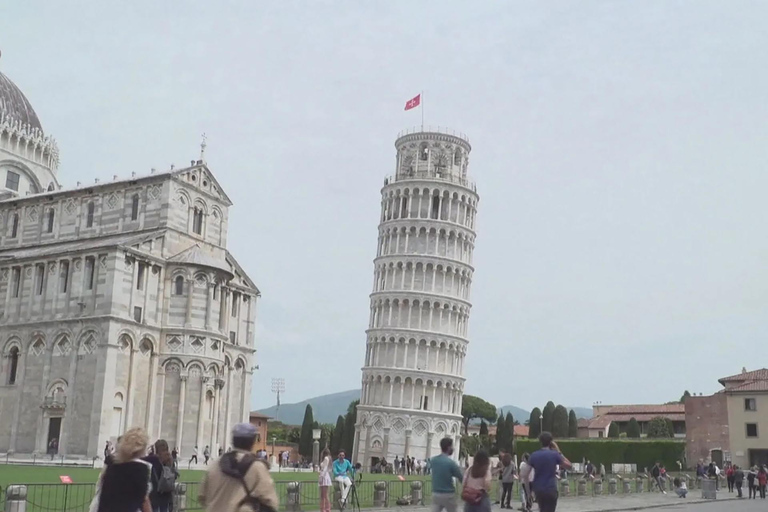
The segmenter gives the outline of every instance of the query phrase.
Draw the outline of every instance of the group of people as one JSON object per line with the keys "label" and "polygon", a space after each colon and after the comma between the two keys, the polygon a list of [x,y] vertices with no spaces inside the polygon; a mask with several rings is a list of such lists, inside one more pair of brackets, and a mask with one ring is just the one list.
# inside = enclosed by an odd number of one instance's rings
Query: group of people
{"label": "group of people", "polygon": [[319,467],[319,473],[318,484],[320,489],[321,503],[321,512],[331,512],[331,503],[329,495],[332,484],[332,480],[338,482],[341,493],[339,500],[339,506],[340,510],[344,510],[346,506],[350,490],[355,483],[356,477],[360,470],[360,464],[353,465],[346,457],[344,450],[340,450],[336,459],[331,462],[331,454],[329,449],[325,448],[321,454],[322,460]]}
{"label": "group of people", "polygon": [[[150,446],[147,434],[142,428],[132,428],[119,437],[116,447],[108,442],[105,448],[105,464],[99,478],[89,512],[172,512],[174,491],[179,474],[178,465],[166,441],[161,439]],[[198,488],[198,502],[209,512],[243,512],[248,511],[275,512],[278,507],[278,497],[265,460],[259,458],[251,451],[257,436],[257,429],[249,423],[242,423],[235,426],[232,438],[234,449],[222,454],[217,461],[210,465]],[[210,451],[205,449],[203,457],[210,458]]]}
{"label": "group of people", "polygon": [[[461,498],[464,503],[464,512],[491,512],[491,501],[489,495],[491,491],[492,473],[491,462],[488,453],[482,450],[476,453],[470,466],[463,473],[453,458],[453,441],[449,437],[440,441],[441,454],[431,459],[432,487],[432,512],[456,512],[458,507],[454,481],[460,481],[462,486]],[[557,479],[558,471],[570,469],[571,463],[562,453],[550,433],[543,431],[539,437],[541,448],[530,455],[524,453],[519,470],[519,478],[521,485],[521,498],[523,509],[530,510],[534,495],[541,512],[555,512],[558,498]],[[511,501],[514,480],[518,472],[511,454],[502,453],[500,464],[497,470],[502,483],[503,493],[501,501],[501,508],[512,508]]]}
{"label": "group of people", "polygon": [[766,499],[766,487],[768,484],[768,471],[765,466],[755,466],[745,469],[727,462],[724,470],[729,492],[737,492],[739,498],[743,498],[742,488],[745,480],[747,481],[748,495],[748,499],[756,499],[759,493],[761,499]]}

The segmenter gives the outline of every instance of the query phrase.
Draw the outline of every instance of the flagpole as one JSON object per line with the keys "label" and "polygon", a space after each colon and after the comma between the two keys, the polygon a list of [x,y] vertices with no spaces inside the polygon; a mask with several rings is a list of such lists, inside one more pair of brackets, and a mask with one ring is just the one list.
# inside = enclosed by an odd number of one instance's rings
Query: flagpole
{"label": "flagpole", "polygon": [[422,119],[421,124],[421,131],[423,131],[424,127],[424,93],[422,89],[421,94],[421,115]]}

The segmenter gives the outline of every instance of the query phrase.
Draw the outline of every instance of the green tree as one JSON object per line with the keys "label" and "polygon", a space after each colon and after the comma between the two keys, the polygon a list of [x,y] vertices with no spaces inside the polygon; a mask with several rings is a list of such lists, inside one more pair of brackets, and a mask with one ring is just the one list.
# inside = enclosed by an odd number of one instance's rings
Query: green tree
{"label": "green tree", "polygon": [[344,416],[339,415],[336,424],[329,448],[333,456],[335,457],[340,449],[342,444],[343,440],[345,421]]}
{"label": "green tree", "polygon": [[503,411],[501,411],[496,422],[496,427],[497,427],[495,439],[497,449],[500,450],[505,449],[503,445],[504,439],[505,427]]}
{"label": "green tree", "polygon": [[312,405],[307,404],[304,417],[302,424],[299,445],[299,454],[305,457],[312,457],[312,432],[314,424]]}
{"label": "green tree", "polygon": [[691,393],[687,390],[685,390],[680,400],[680,403],[684,403],[686,399],[687,398],[691,396]]}
{"label": "green tree", "polygon": [[513,451],[514,445],[514,431],[515,421],[513,416],[511,412],[507,412],[504,422],[505,423],[504,440],[504,448],[509,452]]}
{"label": "green tree", "polygon": [[471,420],[478,418],[486,420],[492,424],[496,419],[496,407],[492,404],[478,397],[470,395],[464,395],[462,403],[462,420],[465,435],[468,435],[468,427]]}
{"label": "green tree", "polygon": [[626,432],[628,438],[641,438],[641,430],[639,424],[635,418],[631,417],[628,423]]}
{"label": "green tree", "polygon": [[359,403],[359,399],[351,403],[345,416],[344,421],[343,433],[341,447],[345,452],[346,456],[353,464],[358,461],[352,461],[356,418],[356,408]]}
{"label": "green tree", "polygon": [[559,405],[554,409],[552,423],[552,430],[551,432],[555,438],[560,438],[560,439],[568,437],[568,411],[564,406]]}
{"label": "green tree", "polygon": [[545,406],[542,412],[542,430],[552,433],[553,427],[553,420],[555,405],[551,400]]}
{"label": "green tree", "polygon": [[655,417],[649,422],[648,427],[647,438],[671,438],[672,436],[670,432],[669,427],[665,418],[661,417]]}
{"label": "green tree", "polygon": [[529,428],[529,438],[533,439],[537,438],[541,432],[541,412],[539,408],[534,408],[531,412],[528,424]]}
{"label": "green tree", "polygon": [[479,432],[479,436],[488,436],[489,434],[488,426],[483,419],[481,422]]}
{"label": "green tree", "polygon": [[568,420],[568,438],[578,438],[578,420],[575,412],[572,408],[569,413]]}
{"label": "green tree", "polygon": [[615,422],[611,422],[609,426],[608,433],[608,437],[611,438],[619,438],[620,433],[620,429],[618,424]]}

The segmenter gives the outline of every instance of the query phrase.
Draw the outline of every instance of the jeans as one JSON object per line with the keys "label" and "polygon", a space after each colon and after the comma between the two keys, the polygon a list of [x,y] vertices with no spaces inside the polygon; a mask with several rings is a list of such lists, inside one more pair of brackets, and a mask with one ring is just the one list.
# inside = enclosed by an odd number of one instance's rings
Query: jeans
{"label": "jeans", "polygon": [[169,503],[168,505],[162,506],[153,507],[153,512],[170,512],[171,510],[171,506]]}
{"label": "jeans", "polygon": [[464,512],[491,512],[491,503],[490,499],[486,493],[478,504],[465,502],[464,507]]}
{"label": "jeans", "polygon": [[339,483],[339,485],[341,492],[341,501],[346,503],[347,496],[352,483],[349,477],[345,475],[340,475],[335,478],[335,481]]}
{"label": "jeans", "polygon": [[677,495],[681,498],[685,498],[687,494],[687,489],[677,488],[675,491]]}
{"label": "jeans", "polygon": [[510,503],[512,498],[513,491],[513,487],[514,483],[512,482],[507,483],[502,481],[502,494],[500,502],[502,506],[510,507]]}
{"label": "jeans", "polygon": [[737,493],[738,498],[742,498],[743,497],[742,490],[743,482],[741,481],[736,481],[735,484],[735,486]]}
{"label": "jeans", "polygon": [[457,512],[457,497],[455,493],[433,493],[432,498],[432,507],[431,512],[442,512],[443,509],[449,512]]}
{"label": "jeans", "polygon": [[536,491],[536,499],[539,506],[539,512],[555,512],[557,506],[558,496],[558,490],[547,490],[545,491]]}

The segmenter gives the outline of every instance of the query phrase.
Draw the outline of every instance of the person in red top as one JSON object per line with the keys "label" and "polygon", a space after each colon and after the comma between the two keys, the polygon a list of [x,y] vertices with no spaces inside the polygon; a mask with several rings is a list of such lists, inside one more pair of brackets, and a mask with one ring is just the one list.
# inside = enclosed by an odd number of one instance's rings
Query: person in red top
{"label": "person in red top", "polygon": [[734,490],[735,478],[733,465],[729,463],[725,471],[727,480],[728,490],[731,494]]}
{"label": "person in red top", "polygon": [[766,499],[766,486],[768,483],[768,474],[766,470],[765,466],[761,466],[758,472],[757,476],[758,482],[758,486],[760,494],[761,499]]}

